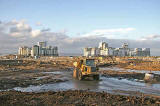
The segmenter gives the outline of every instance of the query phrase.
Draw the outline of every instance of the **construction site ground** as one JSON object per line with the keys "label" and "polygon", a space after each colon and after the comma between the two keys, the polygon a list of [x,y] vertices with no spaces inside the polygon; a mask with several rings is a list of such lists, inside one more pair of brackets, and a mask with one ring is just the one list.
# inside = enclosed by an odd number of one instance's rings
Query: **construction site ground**
{"label": "construction site ground", "polygon": [[[127,63],[122,62],[110,63],[110,66],[99,67],[100,79],[99,81],[79,81],[72,78],[73,66],[73,62],[79,58],[67,57],[58,57],[60,58],[42,59],[30,59],[8,60],[0,60],[0,105],[15,105],[19,106],[24,105],[75,105],[94,105],[92,106],[100,105],[104,106],[107,105],[127,105],[125,106],[132,105],[146,105],[150,106],[151,105],[155,105],[160,106],[160,76],[159,72],[160,68],[155,67],[160,65],[160,64],[156,63],[142,62],[136,63],[132,62],[125,62]],[[144,77],[146,72],[154,72],[156,76],[155,80],[149,82],[145,82]],[[150,64],[150,68],[147,68],[146,64]],[[143,68],[138,68],[141,66]]]}

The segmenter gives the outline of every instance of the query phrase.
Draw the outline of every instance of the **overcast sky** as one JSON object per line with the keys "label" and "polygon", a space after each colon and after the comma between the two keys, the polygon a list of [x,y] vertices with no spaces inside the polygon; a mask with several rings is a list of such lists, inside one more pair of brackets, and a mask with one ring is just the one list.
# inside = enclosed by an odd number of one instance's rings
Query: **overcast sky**
{"label": "overcast sky", "polygon": [[48,45],[58,46],[60,53],[76,53],[81,54],[84,47],[93,47],[98,46],[99,41],[104,41],[108,42],[110,47],[120,47],[124,42],[129,43],[129,47],[142,47],[151,48],[151,55],[160,55],[160,45],[159,47],[160,40],[160,0],[0,0],[0,53],[13,53],[17,52],[19,46],[31,46],[39,41],[48,41]]}

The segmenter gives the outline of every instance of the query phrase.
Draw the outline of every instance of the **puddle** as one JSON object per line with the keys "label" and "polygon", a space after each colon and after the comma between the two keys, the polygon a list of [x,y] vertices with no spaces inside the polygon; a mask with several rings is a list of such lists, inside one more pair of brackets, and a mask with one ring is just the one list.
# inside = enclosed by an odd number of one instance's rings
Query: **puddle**
{"label": "puddle", "polygon": [[101,77],[101,81],[83,81],[73,80],[75,79],[65,82],[61,82],[53,84],[47,84],[36,86],[30,86],[25,88],[17,87],[13,89],[15,90],[25,92],[37,92],[52,91],[56,91],[73,90],[88,90],[100,92],[103,91],[111,93],[115,93],[119,94],[118,92],[114,92],[118,90],[136,92],[140,92],[148,94],[159,95],[160,97],[160,84],[150,84],[142,83],[134,81],[130,81],[126,79],[123,79],[119,80],[115,78],[111,78]]}
{"label": "puddle", "polygon": [[[157,95],[160,96],[160,84],[152,84],[144,83],[144,81],[136,81],[139,79],[128,80],[130,79],[125,79],[121,78],[121,79],[110,77],[106,77],[102,76],[100,77],[100,81],[79,81],[72,78],[72,73],[70,72],[45,72],[43,73],[52,74],[61,74],[66,76],[69,80],[69,81],[64,82],[60,82],[52,84],[47,84],[36,86],[31,86],[25,88],[19,87],[12,88],[15,90],[25,92],[37,92],[52,91],[56,91],[73,90],[89,90],[98,92],[102,92],[103,91],[115,94],[122,94],[121,92],[117,92],[120,91],[126,91],[126,93],[123,93],[123,95],[129,95],[128,91],[129,92],[139,92],[147,94]],[[105,68],[105,70],[113,70],[120,71],[123,69],[114,68],[114,67],[112,68]],[[143,72],[145,71],[141,71],[139,72]],[[133,71],[132,69],[131,71]]]}
{"label": "puddle", "polygon": [[54,72],[41,72],[44,74],[64,74],[64,72],[56,71]]}
{"label": "puddle", "polygon": [[94,91],[98,90],[99,85],[99,81],[80,81],[73,79],[72,80],[64,82],[62,82],[51,84],[47,84],[36,86],[32,86],[32,85],[28,87],[25,88],[19,87],[14,88],[14,90],[16,90],[24,92],[36,92],[51,91],[57,91],[72,90],[70,89],[75,90],[86,90],[90,89],[91,90],[96,90]]}
{"label": "puddle", "polygon": [[48,77],[50,76],[44,76],[40,77],[36,77],[36,80],[40,80]]}

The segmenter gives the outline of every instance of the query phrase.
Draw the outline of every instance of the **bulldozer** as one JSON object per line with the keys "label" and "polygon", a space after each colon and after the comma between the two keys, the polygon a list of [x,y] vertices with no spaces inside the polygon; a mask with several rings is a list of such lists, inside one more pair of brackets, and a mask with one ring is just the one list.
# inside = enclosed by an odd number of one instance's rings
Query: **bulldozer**
{"label": "bulldozer", "polygon": [[83,80],[88,78],[92,78],[94,80],[99,80],[99,75],[98,68],[95,64],[95,59],[82,59],[78,61],[73,63],[74,67],[75,67],[73,71],[73,77],[79,80]]}

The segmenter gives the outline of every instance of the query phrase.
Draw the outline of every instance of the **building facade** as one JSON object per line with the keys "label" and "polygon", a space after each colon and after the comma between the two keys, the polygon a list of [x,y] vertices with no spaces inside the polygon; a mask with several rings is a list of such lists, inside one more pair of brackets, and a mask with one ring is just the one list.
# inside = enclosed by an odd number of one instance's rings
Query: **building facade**
{"label": "building facade", "polygon": [[58,47],[54,46],[56,47],[48,46],[47,47],[47,42],[38,42],[38,44],[37,45],[33,45],[32,48],[27,48],[29,47],[25,46],[19,48],[18,53],[20,55],[27,56],[31,56],[29,55],[34,56],[58,56]]}
{"label": "building facade", "polygon": [[121,48],[115,48],[109,47],[107,43],[105,42],[100,42],[98,48],[84,48],[84,56],[150,56],[150,48],[129,48],[127,43],[124,43]]}
{"label": "building facade", "polygon": [[88,57],[89,56],[97,56],[101,53],[100,52],[99,48],[84,48],[84,56]]}
{"label": "building facade", "polygon": [[38,56],[39,54],[39,46],[38,45],[34,45],[32,48],[31,52],[31,56]]}
{"label": "building facade", "polygon": [[22,46],[24,47],[19,47],[18,52],[19,55],[27,56],[31,55],[31,48],[30,48],[26,46]]}

